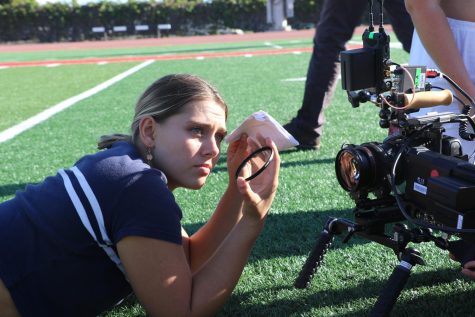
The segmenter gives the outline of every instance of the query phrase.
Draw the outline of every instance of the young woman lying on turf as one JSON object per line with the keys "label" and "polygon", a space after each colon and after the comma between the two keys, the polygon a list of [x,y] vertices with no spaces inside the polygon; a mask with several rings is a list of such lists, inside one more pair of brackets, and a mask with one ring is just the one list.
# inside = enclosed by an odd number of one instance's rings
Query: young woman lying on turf
{"label": "young woman lying on turf", "polygon": [[[111,307],[133,291],[149,316],[196,316],[213,315],[227,300],[239,279],[253,245],[261,231],[277,189],[280,159],[274,143],[269,139],[254,140],[244,135],[228,147],[227,158],[229,183],[215,211],[207,223],[192,236],[188,236],[180,224],[182,213],[171,192],[177,188],[200,189],[219,159],[221,142],[226,134],[227,106],[218,93],[209,83],[193,75],[168,75],[149,86],[137,102],[131,136],[117,135],[102,137],[99,146],[103,151],[81,158],[72,168],[64,170],[36,185],[28,186],[11,200],[0,205],[0,316],[95,316]],[[242,178],[234,179],[236,168],[253,149],[264,145],[270,146],[276,154],[267,169],[255,179],[247,182]]]}

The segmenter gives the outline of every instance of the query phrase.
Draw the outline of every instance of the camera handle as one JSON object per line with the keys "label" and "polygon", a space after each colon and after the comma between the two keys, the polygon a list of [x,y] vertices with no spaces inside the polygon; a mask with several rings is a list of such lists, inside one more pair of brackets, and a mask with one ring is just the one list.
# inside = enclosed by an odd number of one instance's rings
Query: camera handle
{"label": "camera handle", "polygon": [[412,248],[407,248],[402,253],[401,258],[401,262],[394,268],[393,272],[387,282],[369,316],[372,317],[383,317],[388,316],[396,302],[408,279],[412,268],[417,264],[425,264],[420,254],[420,252]]}
{"label": "camera handle", "polygon": [[294,287],[300,289],[307,288],[310,284],[310,282],[318,267],[322,264],[324,256],[327,251],[333,243],[334,234],[331,229],[332,220],[336,220],[336,218],[330,218],[324,228],[317,240],[317,241],[309,255],[300,272],[297,278],[294,283]]}
{"label": "camera handle", "polygon": [[308,287],[313,276],[318,268],[322,265],[324,257],[326,253],[333,243],[334,234],[341,234],[344,230],[348,230],[348,235],[344,240],[348,240],[355,231],[358,231],[358,225],[346,219],[330,217],[324,227],[307,259],[294,283],[294,288],[303,289]]}

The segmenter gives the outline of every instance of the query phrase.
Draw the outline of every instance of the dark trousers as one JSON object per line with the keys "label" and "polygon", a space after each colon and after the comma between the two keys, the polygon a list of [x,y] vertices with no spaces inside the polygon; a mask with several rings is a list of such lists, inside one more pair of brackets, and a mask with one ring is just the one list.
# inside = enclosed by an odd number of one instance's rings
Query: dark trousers
{"label": "dark trousers", "polygon": [[[322,128],[325,121],[324,111],[331,101],[336,87],[337,77],[339,73],[339,53],[345,49],[345,45],[351,38],[355,29],[360,23],[365,10],[368,4],[368,0],[325,0],[323,6],[314,39],[313,52],[309,63],[302,106],[298,112],[297,117],[293,119],[292,124],[309,138],[318,139],[322,133]],[[409,52],[413,33],[413,25],[411,19],[404,6],[404,0],[385,0],[384,5],[386,12],[384,19],[388,18],[398,39],[402,42],[404,49]],[[373,9],[376,31],[379,24],[379,3],[376,1]]]}

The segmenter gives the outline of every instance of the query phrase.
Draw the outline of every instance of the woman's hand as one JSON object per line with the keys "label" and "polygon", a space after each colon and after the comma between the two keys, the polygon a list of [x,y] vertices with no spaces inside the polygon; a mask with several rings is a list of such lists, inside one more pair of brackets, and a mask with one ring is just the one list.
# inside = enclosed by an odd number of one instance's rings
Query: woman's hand
{"label": "woman's hand", "polygon": [[[474,280],[475,280],[475,260],[474,260],[467,262],[463,267],[461,272],[468,277]],[[449,253],[449,256],[451,260],[457,261],[456,257],[451,253]]]}
{"label": "woman's hand", "polygon": [[228,148],[227,155],[227,165],[229,177],[229,185],[236,185],[235,175],[237,170],[239,166],[250,153],[248,143],[248,136],[244,133],[239,139],[231,143]]}
{"label": "woman's hand", "polygon": [[272,148],[274,155],[272,160],[265,170],[255,178],[247,182],[243,177],[238,177],[236,180],[237,187],[244,200],[243,216],[246,216],[257,223],[259,223],[265,218],[275,196],[278,185],[278,180],[280,165],[280,158],[277,147],[271,139],[258,136],[258,140],[248,138],[246,153],[248,154],[260,147],[267,145]]}
{"label": "woman's hand", "polygon": [[468,261],[464,266],[462,270],[462,273],[472,279],[475,280],[475,261]]}

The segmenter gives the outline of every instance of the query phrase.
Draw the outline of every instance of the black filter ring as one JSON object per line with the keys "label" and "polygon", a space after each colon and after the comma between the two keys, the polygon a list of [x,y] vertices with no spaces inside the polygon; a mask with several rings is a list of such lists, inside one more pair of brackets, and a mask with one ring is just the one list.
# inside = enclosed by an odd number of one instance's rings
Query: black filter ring
{"label": "black filter ring", "polygon": [[235,176],[236,180],[239,176],[240,171],[241,171],[248,162],[256,155],[262,152],[266,151],[270,151],[271,153],[268,160],[265,163],[258,171],[246,178],[245,177],[245,181],[249,181],[253,179],[263,172],[268,166],[273,159],[274,155],[274,152],[272,148],[268,146],[265,146],[258,149],[253,152],[243,160],[243,161],[238,167],[235,174]]}

